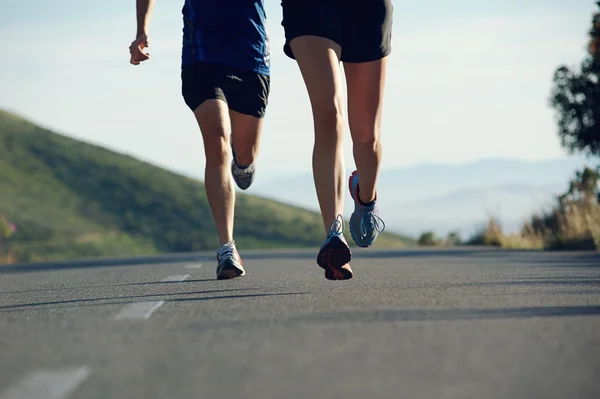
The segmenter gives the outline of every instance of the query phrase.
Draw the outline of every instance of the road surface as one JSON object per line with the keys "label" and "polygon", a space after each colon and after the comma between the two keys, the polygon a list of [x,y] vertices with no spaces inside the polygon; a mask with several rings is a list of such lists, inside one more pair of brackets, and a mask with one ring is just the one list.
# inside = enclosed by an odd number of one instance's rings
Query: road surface
{"label": "road surface", "polygon": [[587,253],[544,253],[499,251],[483,249],[355,251],[353,281],[329,282],[315,263],[313,251],[245,253],[246,277],[230,281],[216,281],[213,253],[130,260],[125,259],[0,267],[0,399],[219,398],[342,398],[346,399],[409,398],[562,398],[600,398],[600,255]]}

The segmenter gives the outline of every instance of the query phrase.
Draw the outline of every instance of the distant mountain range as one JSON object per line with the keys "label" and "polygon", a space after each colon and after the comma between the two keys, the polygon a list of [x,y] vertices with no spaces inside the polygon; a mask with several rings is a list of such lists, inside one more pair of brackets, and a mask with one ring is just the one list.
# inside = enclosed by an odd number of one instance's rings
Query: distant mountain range
{"label": "distant mountain range", "polygon": [[[555,196],[564,192],[576,169],[580,169],[587,161],[581,157],[570,157],[560,159],[530,162],[513,159],[492,159],[456,165],[428,164],[383,170],[378,183],[381,215],[390,231],[416,236],[425,230],[431,230],[444,235],[453,230],[459,230],[464,235],[470,234],[484,222],[489,215],[499,217],[506,231],[517,231],[524,220],[534,213],[550,207],[553,203]],[[255,184],[250,190],[253,194],[282,201],[313,210],[319,210],[311,172],[262,180],[259,170]],[[352,201],[346,195],[345,216],[349,216],[352,211]]]}

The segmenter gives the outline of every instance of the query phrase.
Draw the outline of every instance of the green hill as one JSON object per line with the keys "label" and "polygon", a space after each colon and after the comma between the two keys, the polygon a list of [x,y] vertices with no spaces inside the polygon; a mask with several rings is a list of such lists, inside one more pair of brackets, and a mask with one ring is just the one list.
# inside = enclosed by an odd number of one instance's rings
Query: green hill
{"label": "green hill", "polygon": [[[11,239],[9,249],[18,262],[104,256],[121,256],[190,251],[213,250],[219,245],[202,183],[121,154],[93,145],[72,139],[37,126],[13,114],[0,110],[0,212],[18,226],[18,231]],[[319,247],[323,234],[319,214],[273,201],[248,195],[237,194],[235,239],[243,255],[243,249],[294,247]],[[412,242],[409,238],[383,233],[374,247],[399,247]]]}

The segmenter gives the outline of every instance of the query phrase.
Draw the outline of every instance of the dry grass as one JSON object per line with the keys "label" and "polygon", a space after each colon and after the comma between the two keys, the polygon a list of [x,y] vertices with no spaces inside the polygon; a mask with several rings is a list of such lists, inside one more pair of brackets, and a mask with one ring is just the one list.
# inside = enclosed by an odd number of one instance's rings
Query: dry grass
{"label": "dry grass", "polygon": [[600,204],[596,203],[592,204],[571,205],[568,210],[558,213],[558,228],[556,232],[553,232],[550,243],[550,247],[556,249],[591,249],[600,250]]}
{"label": "dry grass", "polygon": [[538,235],[532,235],[512,234],[503,236],[501,242],[501,247],[509,249],[536,250],[543,249],[545,246],[545,242],[543,237]]}
{"label": "dry grass", "polygon": [[6,253],[0,253],[0,265],[9,265],[17,263],[17,259],[16,255],[10,252]]}
{"label": "dry grass", "polygon": [[467,244],[474,245],[501,246],[504,235],[502,231],[501,225],[498,219],[494,217],[490,217],[486,225],[481,229],[472,237],[468,240]]}
{"label": "dry grass", "polygon": [[514,249],[551,249],[574,250],[600,250],[600,203],[572,203],[565,209],[556,209],[550,213],[541,215],[533,215],[530,221],[524,223],[519,234],[504,234],[500,224],[496,218],[490,218],[486,226],[470,239],[468,243],[474,245],[488,245]]}

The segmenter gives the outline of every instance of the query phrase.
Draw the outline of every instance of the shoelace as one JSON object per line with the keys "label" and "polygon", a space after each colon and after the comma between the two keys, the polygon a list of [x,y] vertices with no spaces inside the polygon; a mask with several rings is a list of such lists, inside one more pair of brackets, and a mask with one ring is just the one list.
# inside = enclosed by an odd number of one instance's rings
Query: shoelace
{"label": "shoelace", "polygon": [[233,143],[231,143],[231,147],[233,159],[233,162],[235,166],[233,169],[233,173],[237,176],[246,176],[252,174],[254,171],[254,166],[253,164],[248,166],[249,167],[243,168],[239,167],[236,161],[235,162],[236,157],[234,148],[233,147]]}
{"label": "shoelace", "polygon": [[385,224],[383,220],[377,215],[371,211],[366,211],[362,214],[360,223],[361,233],[362,236],[365,237],[367,236],[367,232],[373,229],[377,230],[379,234],[385,230]]}
{"label": "shoelace", "polygon": [[223,260],[225,258],[233,257],[235,253],[236,249],[234,240],[231,242],[226,244],[218,250],[218,257],[219,261]]}
{"label": "shoelace", "polygon": [[340,235],[343,233],[344,229],[343,217],[340,213],[334,221],[330,226],[328,236],[330,237],[334,235]]}
{"label": "shoelace", "polygon": [[254,171],[254,165],[251,165],[246,168],[241,168],[235,164],[235,166],[233,170],[233,173],[237,176],[244,176],[252,174]]}

